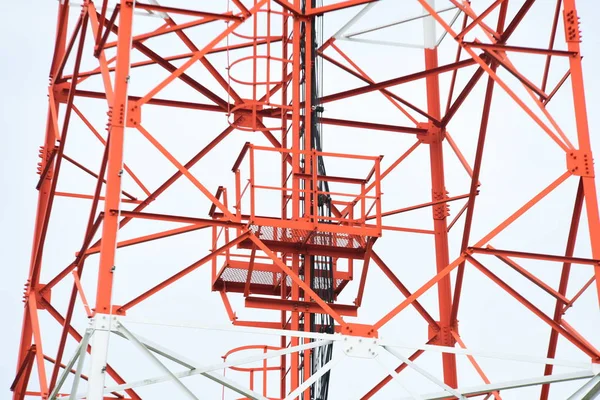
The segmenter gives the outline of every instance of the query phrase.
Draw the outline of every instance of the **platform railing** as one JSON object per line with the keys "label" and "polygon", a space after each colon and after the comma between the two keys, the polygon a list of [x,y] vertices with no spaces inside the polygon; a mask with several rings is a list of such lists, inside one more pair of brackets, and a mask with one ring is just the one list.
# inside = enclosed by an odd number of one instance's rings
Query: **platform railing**
{"label": "platform railing", "polygon": [[[287,221],[298,226],[317,228],[329,232],[335,226],[347,227],[346,233],[360,234],[363,232],[365,236],[380,236],[382,223],[381,218],[380,157],[324,152],[313,150],[296,150],[258,146],[246,142],[231,170],[235,173],[236,191],[236,216],[242,220],[246,219],[251,223],[259,225],[266,224],[282,227],[282,221]],[[279,153],[284,157],[297,157],[306,160],[304,171],[290,174],[292,185],[283,187],[261,184],[257,178],[257,158],[261,152]],[[257,204],[263,203],[260,195],[267,191],[281,192],[288,200],[294,198],[303,201],[310,199],[303,215],[298,219],[293,221],[280,212],[269,215],[257,215]],[[318,174],[317,164],[320,157],[342,159],[373,163],[368,173],[362,178]],[[333,207],[345,207],[331,216],[318,216],[319,201],[329,201]],[[337,183],[356,188],[353,190],[321,190],[322,182]],[[248,182],[242,186],[241,169],[247,163]],[[242,201],[247,194],[249,201],[249,213],[243,213]]]}

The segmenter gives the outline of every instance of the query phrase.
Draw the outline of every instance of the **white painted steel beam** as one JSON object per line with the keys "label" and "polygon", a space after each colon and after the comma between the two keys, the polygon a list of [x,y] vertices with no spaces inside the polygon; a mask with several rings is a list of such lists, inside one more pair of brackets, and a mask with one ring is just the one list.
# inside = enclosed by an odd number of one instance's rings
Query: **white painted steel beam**
{"label": "white painted steel beam", "polygon": [[[490,384],[458,389],[464,396],[471,396],[481,394],[485,394],[494,391],[506,390],[541,385],[547,383],[565,382],[569,381],[585,379],[592,377],[593,373],[589,371],[551,375],[527,379],[517,380]],[[426,400],[442,400],[455,398],[446,392],[438,392],[424,395],[421,399]],[[413,400],[410,398],[400,398],[399,400]]]}

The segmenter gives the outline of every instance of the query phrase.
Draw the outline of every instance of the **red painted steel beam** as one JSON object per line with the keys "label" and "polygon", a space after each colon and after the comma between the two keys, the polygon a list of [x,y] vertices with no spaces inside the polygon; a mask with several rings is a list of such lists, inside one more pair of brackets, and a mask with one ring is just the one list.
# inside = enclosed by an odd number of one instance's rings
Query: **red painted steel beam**
{"label": "red painted steel beam", "polygon": [[144,3],[137,1],[134,3],[136,8],[163,13],[170,13],[186,15],[200,17],[205,17],[217,19],[228,20],[243,20],[243,17],[232,15],[234,14],[230,12],[221,14],[196,10],[193,10],[180,8],[164,6],[154,4]]}
{"label": "red painted steel beam", "polygon": [[206,256],[192,264],[165,280],[144,292],[118,308],[118,312],[124,312],[143,301],[159,292],[203,265],[210,261],[215,257],[221,254],[226,250],[237,245],[248,237],[248,233],[245,233]]}
{"label": "red painted steel beam", "polygon": [[[122,248],[161,239],[199,230],[206,228],[213,225],[197,224],[190,225],[165,231],[159,232],[130,239],[121,241],[117,243],[117,248]],[[93,254],[97,254],[99,251],[99,247],[94,247],[84,251],[86,256]]]}
{"label": "red painted steel beam", "polygon": [[[469,243],[474,216],[476,195],[479,185],[479,181],[488,127],[495,82],[491,77],[488,77],[479,130],[474,163],[469,192],[470,196],[467,204],[465,220],[461,244],[461,252],[465,251]],[[452,306],[451,321],[457,321],[464,276],[464,270],[465,266],[463,261],[458,268],[454,286],[454,292]],[[501,5],[497,28],[499,32],[503,31],[508,6],[506,2]],[[496,71],[497,65],[492,62],[491,67],[492,71]],[[483,69],[479,68],[477,72],[481,71],[483,74]],[[447,113],[447,116],[452,114]]]}
{"label": "red painted steel beam", "polygon": [[498,5],[505,0],[497,0],[493,3],[479,15],[475,17],[472,12],[471,7],[467,5],[460,6],[457,2],[454,1],[453,4],[459,8],[466,16],[471,16],[473,19],[471,23],[463,28],[458,35],[457,38],[463,39],[470,30],[479,25],[479,27],[494,37],[492,38],[498,39],[498,33],[492,29],[486,24],[482,20],[498,7]]}
{"label": "red painted steel beam", "polygon": [[[429,156],[431,187],[431,202],[447,199],[443,144],[443,132],[431,130],[427,134],[431,138],[426,142],[429,146]],[[448,213],[445,205],[432,206],[432,215],[434,235],[435,261],[436,273],[441,274],[450,263],[447,220]],[[453,323],[451,319],[452,299],[450,276],[444,274],[437,283],[439,318],[440,330],[452,329]],[[439,74],[429,75],[425,78],[427,101],[427,112],[439,120],[441,116],[441,106]],[[458,378],[456,360],[456,355],[444,353],[442,357],[442,369],[444,383],[453,388],[458,387]],[[439,68],[437,47],[425,48],[424,53],[425,68],[429,71]],[[444,346],[454,346],[453,341],[446,336],[442,336],[440,344]],[[430,27],[425,24],[424,29],[426,34]],[[429,122],[434,125],[434,120]],[[431,24],[435,23],[432,19]]]}
{"label": "red painted steel beam", "polygon": [[595,276],[592,276],[580,289],[563,308],[561,313],[564,314],[568,309],[572,307],[579,297],[594,283],[595,283]]}
{"label": "red painted steel beam", "polygon": [[[445,111],[447,115],[451,104],[455,89],[458,74],[458,70],[453,71],[448,92]],[[457,48],[454,62],[458,62],[460,60],[462,53],[462,48],[457,42]],[[463,16],[462,31],[466,28],[468,20],[468,16],[465,12]]]}
{"label": "red painted steel beam", "polygon": [[[425,129],[419,128],[381,124],[368,122],[347,120],[328,118],[322,118],[321,122],[326,125],[344,126],[353,128],[384,131],[413,134],[424,133]],[[201,111],[223,112],[223,109],[218,106],[207,104],[185,102],[167,99],[153,98],[147,104],[179,108],[186,108]],[[97,92],[78,90],[76,94],[81,97],[101,99],[106,98],[103,93]],[[270,118],[281,118],[277,115],[271,115],[270,112],[258,113]],[[142,97],[136,96],[129,96],[130,101],[137,101]],[[251,111],[245,111],[241,110],[239,114],[251,114]]]}
{"label": "red painted steel beam", "polygon": [[[95,47],[94,54],[95,57],[98,58],[101,52],[105,49],[105,45],[109,35],[110,35],[111,29],[115,22],[120,9],[120,4],[117,4],[115,7],[102,36],[98,36],[100,39]],[[102,25],[99,23],[99,30],[102,30]],[[102,6],[105,7],[106,3]],[[102,21],[104,24],[104,19]]]}
{"label": "red painted steel beam", "polygon": [[35,357],[36,349],[36,345],[32,344],[29,350],[27,351],[26,356],[18,367],[16,375],[9,389],[14,392],[19,384],[26,385],[29,380],[30,375],[32,370]]}
{"label": "red painted steel beam", "polygon": [[56,276],[52,279],[41,289],[41,293],[48,291],[57,284],[61,281],[73,271],[79,264],[82,260],[82,255],[87,249],[94,235],[97,231],[100,226],[103,217],[103,213],[100,213],[94,223],[88,234],[85,239],[81,248],[74,261]]}
{"label": "red painted steel beam", "polygon": [[72,33],[64,54],[58,65],[58,70],[54,73],[53,82],[56,83],[61,81],[62,74],[77,39],[81,31],[84,18],[87,16],[87,13],[82,13],[77,21],[74,29]]}
{"label": "red painted steel beam", "polygon": [[113,268],[115,264],[116,249],[119,214],[110,210],[119,210],[121,201],[120,197],[122,181],[121,179],[124,153],[124,139],[126,120],[126,115],[129,105],[127,100],[130,62],[130,50],[133,25],[133,4],[125,4],[121,9],[119,16],[119,23],[120,27],[118,32],[117,61],[114,82],[114,96],[109,108],[111,115],[108,127],[108,135],[109,139],[107,143],[108,158],[106,170],[106,181],[104,208],[104,217],[102,227],[102,241],[99,264],[95,308],[96,313],[108,314],[111,310],[113,278]]}
{"label": "red painted steel beam", "polygon": [[[68,94],[67,106],[64,116],[62,132],[60,136],[61,140],[53,160],[54,164],[48,173],[52,173],[53,179],[44,181],[39,190],[38,207],[32,256],[29,277],[29,287],[32,292],[36,292],[39,280],[42,256],[55,194],[58,177],[60,171],[62,156],[67,138],[67,131],[71,115],[71,108],[73,101],[75,89],[74,84]],[[26,303],[26,309],[24,313],[18,365],[22,363],[31,344],[32,337],[35,333],[33,317],[28,310],[30,304]],[[88,18],[87,14],[82,14],[81,27],[77,33],[79,37],[79,43],[73,69],[73,76],[76,77],[79,71]],[[50,111],[49,114],[46,135],[46,149],[53,148],[57,132],[53,131],[55,125],[51,123]],[[21,400],[29,382],[25,382],[16,388],[13,398]],[[55,55],[59,52],[64,54],[65,37],[57,37]],[[60,24],[66,24],[68,19],[59,20],[59,31],[62,35],[61,29]],[[38,366],[38,374],[45,377],[45,370],[40,371]],[[41,349],[41,343],[36,339],[37,347]],[[58,71],[52,71],[51,74],[58,75]]]}
{"label": "red painted steel beam", "polygon": [[[551,31],[549,39],[548,50],[553,50],[557,31],[560,14],[562,2],[562,0],[557,0],[553,19]],[[545,92],[549,75],[551,61],[552,57],[549,53],[546,58],[542,80],[541,85],[541,89]]]}
{"label": "red painted steel beam", "polygon": [[129,219],[133,218],[166,221],[180,223],[198,224],[205,226],[213,226],[234,227],[241,228],[245,227],[245,224],[227,220],[211,219],[207,219],[183,216],[142,212],[121,210],[120,215]]}
{"label": "red painted steel beam", "polygon": [[[75,166],[89,175],[97,179],[98,179],[99,175],[95,173],[91,170],[75,160],[65,154],[63,154],[63,158],[71,164]],[[134,196],[123,190],[121,192],[123,195],[131,200],[136,200],[138,199]],[[102,179],[102,183],[106,183],[106,179]]]}
{"label": "red painted steel beam", "polygon": [[[108,145],[105,149],[97,178],[94,200],[91,206],[83,242],[80,253],[76,257],[71,269],[77,269],[76,275],[81,278],[83,270],[85,258],[83,254],[90,244],[93,237],[99,228],[101,222],[105,214],[101,213],[96,217],[101,190],[103,186],[104,180],[99,178],[104,176],[108,160]],[[77,292],[76,284],[73,283],[70,297],[65,318],[65,323],[62,330],[57,351],[55,367],[52,373],[49,388],[50,392],[53,390],[58,377],[59,367],[63,357],[67,338],[67,326],[70,325],[74,310]],[[53,285],[52,281],[44,288],[50,290]],[[61,279],[65,277],[63,274]],[[55,279],[54,282],[59,282]]]}
{"label": "red painted steel beam", "polygon": [[[50,303],[44,302],[43,306],[54,319],[62,326],[66,326],[68,330],[70,336],[74,339],[79,343],[83,338],[81,334],[70,324],[65,324],[65,319]],[[106,364],[106,373],[118,384],[126,384],[125,380],[118,374],[110,364]],[[125,389],[124,391],[134,400],[142,400],[142,398],[136,393],[134,389]],[[90,354],[91,352],[91,347],[89,344],[87,347],[87,353]]]}
{"label": "red painted steel beam", "polygon": [[570,51],[550,49],[506,45],[504,44],[492,44],[476,42],[463,42],[464,45],[484,50],[490,50],[502,52],[515,52],[531,54],[537,54],[553,56],[557,56],[570,57],[575,56],[578,54]]}
{"label": "red painted steel beam", "polygon": [[368,273],[369,266],[370,264],[372,251],[372,247],[374,243],[374,239],[370,239],[367,243],[365,255],[364,257],[360,280],[356,298],[353,303],[358,307],[362,305],[362,299],[364,294],[364,290]]}
{"label": "red painted steel beam", "polygon": [[[507,9],[507,2],[503,2],[501,6],[500,15],[498,21],[497,31],[502,33],[499,40],[498,39],[497,44],[503,44],[507,42],[528,12],[535,0],[526,0],[505,29],[504,27]],[[446,126],[450,121],[461,105],[483,75],[485,71],[480,67],[479,67],[455,101],[453,105],[449,107],[442,121],[442,126]],[[481,57],[485,61],[489,61],[485,54]],[[491,63],[491,67],[495,72],[495,64]]]}
{"label": "red painted steel beam", "polygon": [[549,325],[554,330],[558,331],[564,338],[568,340],[596,362],[600,361],[600,354],[594,349],[589,347],[566,329],[550,318],[509,285],[490,271],[478,261],[469,255],[465,257],[471,264],[505,291],[516,300],[528,309],[540,319]]}
{"label": "red painted steel beam", "polygon": [[[352,70],[336,60],[326,55],[322,52],[318,52],[319,56],[337,67],[363,81],[369,84],[373,84],[376,83],[367,77],[367,76]],[[435,119],[428,114],[423,110],[410,103],[396,94],[392,92],[387,89],[381,89],[380,92],[386,96],[388,96],[423,116],[429,119]],[[340,52],[338,46],[332,45],[344,58],[348,57],[345,54]]]}
{"label": "red painted steel beam", "polygon": [[[140,212],[173,184],[183,175],[181,171],[177,171],[161,185],[149,196],[130,212]],[[191,168],[215,147],[235,128],[229,126],[184,165],[185,168],[189,169]],[[129,216],[121,219],[119,226],[121,228],[131,221],[133,217]],[[91,246],[96,248],[103,241],[100,239]]]}
{"label": "red painted steel beam", "polygon": [[555,262],[574,264],[594,265],[595,266],[600,264],[600,260],[597,260],[585,258],[571,257],[545,254],[524,252],[498,249],[489,247],[488,248],[470,247],[467,249],[473,253],[488,254],[499,256],[510,256],[518,258],[534,259]]}
{"label": "red painted steel beam", "polygon": [[[383,212],[380,216],[384,217],[415,210],[432,206],[439,205],[458,200],[469,198],[471,194],[466,194],[462,195],[456,196],[446,198],[446,199],[423,203],[412,206],[390,211]],[[374,215],[366,218],[367,220],[374,219]]]}
{"label": "red painted steel beam", "polygon": [[[580,56],[568,58],[571,74],[571,83],[577,135],[580,150],[587,153],[592,154],[584,86],[579,33],[579,23],[574,0],[564,0],[564,27],[568,50],[578,53]],[[593,174],[582,177],[589,235],[591,243],[592,255],[593,259],[600,259],[600,213],[598,207],[598,197],[595,179]],[[596,280],[596,288],[597,296],[600,303],[600,265],[596,265],[594,269]],[[570,36],[574,33],[574,37]]]}
{"label": "red painted steel beam", "polygon": [[471,59],[468,59],[452,63],[418,72],[389,80],[337,93],[324,96],[318,101],[322,104],[364,94],[409,82],[425,78],[429,76],[436,76],[443,73],[467,67],[476,64],[475,60]]}
{"label": "red painted steel beam", "polygon": [[523,267],[516,263],[508,257],[500,255],[496,255],[497,258],[514,270],[536,285],[547,293],[553,296],[557,300],[563,304],[569,303],[569,299],[568,299],[562,294],[553,289],[552,287],[547,284]]}
{"label": "red painted steel beam", "polygon": [[[311,301],[289,300],[285,300],[274,298],[263,298],[250,296],[245,299],[245,306],[250,308],[274,310],[280,310],[315,313],[325,313],[327,312],[316,303]],[[342,316],[347,316],[356,317],[358,306],[354,305],[336,304],[329,304],[330,308]]]}
{"label": "red painted steel beam", "polygon": [[546,99],[547,95],[531,81],[519,72],[512,66],[507,62],[506,63],[503,59],[493,52],[485,50],[490,57],[494,59],[494,61],[500,65],[513,76],[518,79],[521,83],[534,92],[542,99]]}
{"label": "red painted steel beam", "polygon": [[[366,400],[370,399],[378,392],[388,383],[393,379],[390,375],[388,375],[384,378],[369,391],[365,395],[360,398],[362,400]],[[423,350],[417,350],[407,358],[413,362],[421,355],[426,351]],[[395,370],[396,373],[399,374],[408,367],[408,364],[402,362]],[[432,344],[437,340],[438,336],[437,335],[431,339],[425,344]]]}
{"label": "red painted steel beam", "polygon": [[380,0],[346,0],[333,4],[310,8],[304,15],[311,17],[324,15],[323,14],[348,8],[375,2]]}
{"label": "red painted steel beam", "polygon": [[[209,54],[215,50],[215,48],[213,48],[205,53],[207,54],[199,59],[200,62],[216,80],[220,85],[236,103],[243,103],[242,99],[230,85],[229,81],[224,78],[218,71],[208,60],[205,56]],[[176,30],[175,33],[186,46],[190,50],[194,53],[201,51],[194,43],[182,30]],[[179,26],[169,15],[165,19],[167,24],[172,27]],[[246,16],[250,16],[250,11],[237,4],[243,9]],[[228,54],[231,49],[227,44],[225,47]],[[264,39],[270,46],[270,37]],[[257,43],[253,43],[253,48],[259,44]],[[240,21],[244,21],[245,17],[241,17]]]}
{"label": "red painted steel beam", "polygon": [[[183,72],[177,78],[190,86],[212,101],[224,110],[227,110],[227,102],[210,90]],[[134,48],[146,56],[171,73],[174,73],[178,68],[174,65],[164,59],[159,55],[148,47],[139,41],[131,43]],[[114,23],[111,29],[117,35],[120,29]]]}
{"label": "red painted steel beam", "polygon": [[[213,104],[207,104],[188,102],[167,99],[153,98],[148,101],[147,104],[168,107],[198,110],[199,111],[204,111],[223,112],[222,108]],[[106,97],[105,93],[91,91],[77,90],[76,95],[80,97],[99,99],[105,99]],[[141,96],[128,96],[128,101],[134,102],[140,100]],[[227,128],[233,130],[233,127]]]}
{"label": "red painted steel beam", "polygon": [[[373,250],[371,253],[371,258],[375,263],[392,283],[396,286],[403,296],[410,297],[412,294],[408,288],[404,285],[396,275]],[[412,302],[413,306],[429,325],[434,327],[439,328],[439,325],[433,318],[417,300]]]}
{"label": "red painted steel beam", "polygon": [[[165,27],[166,28],[160,28],[152,32],[145,33],[134,36],[132,40],[134,41],[144,41],[148,39],[157,37],[182,30],[202,25],[219,20],[218,18],[200,18],[200,19],[188,22],[183,24]],[[116,41],[105,44],[104,49],[116,47],[117,43]]]}
{"label": "red painted steel beam", "polygon": [[[282,41],[282,37],[272,37],[268,39],[261,39],[254,42],[248,42],[236,44],[232,44],[228,46],[215,47],[206,53],[208,55],[248,48],[249,47],[253,47],[254,45],[261,46],[269,42],[274,43]],[[163,57],[162,59],[169,62],[187,59],[193,56],[193,52],[185,53]],[[147,60],[135,62],[131,64],[131,69],[147,66],[156,65],[158,61],[150,59]],[[82,78],[86,78],[91,76],[95,76],[101,74],[100,67],[93,70],[82,72],[78,75]],[[67,80],[72,78],[71,75],[66,75],[61,79]],[[115,69],[115,67],[108,67],[107,70],[112,73]],[[186,24],[177,25],[178,28]],[[142,43],[142,40],[138,41]],[[109,45],[108,43],[105,48]],[[116,44],[112,47],[116,46]]]}
{"label": "red painted steel beam", "polygon": [[383,124],[377,123],[367,122],[328,118],[325,117],[318,120],[325,125],[341,126],[360,129],[367,130],[372,130],[393,132],[413,134],[423,133],[426,130],[419,128]]}
{"label": "red painted steel beam", "polygon": [[302,14],[302,12],[298,5],[290,3],[288,0],[272,0],[276,3],[282,7],[286,10],[298,16]]}
{"label": "red painted steel beam", "polygon": [[[565,251],[565,257],[571,258],[574,252],[583,206],[583,182],[580,180],[574,203],[573,211]],[[558,291],[561,295],[566,295],[568,286],[571,269],[571,263],[564,262],[562,268]],[[547,353],[547,358],[554,358],[556,354],[558,339],[558,331],[551,329]],[[565,310],[562,303],[557,300],[554,311],[553,319],[556,323],[560,323]],[[548,400],[550,388],[550,384],[544,384],[541,389],[540,400]],[[553,365],[545,365],[544,372],[545,376],[552,374],[554,367]]]}

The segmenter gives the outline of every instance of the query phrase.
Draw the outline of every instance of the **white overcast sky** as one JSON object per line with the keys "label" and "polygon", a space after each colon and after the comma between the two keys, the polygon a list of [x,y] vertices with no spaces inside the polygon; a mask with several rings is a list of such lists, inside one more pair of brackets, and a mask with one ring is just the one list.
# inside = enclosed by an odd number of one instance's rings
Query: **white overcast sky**
{"label": "white overcast sky", "polygon": [[[38,146],[42,143],[46,119],[48,74],[54,40],[57,2],[50,0],[4,2],[2,9],[5,17],[0,27],[0,118],[4,149],[0,162],[0,177],[3,194],[0,206],[0,305],[3,317],[0,342],[0,398],[6,396],[14,375],[22,314],[21,296],[29,265],[36,200]],[[486,217],[474,228],[473,239],[478,239],[564,170],[559,161],[563,154],[501,93],[493,106],[479,206]],[[464,334],[474,347],[492,346],[503,351],[524,352],[534,348],[541,357],[547,344],[548,327],[530,319],[528,312],[514,302],[500,303],[504,298],[497,288],[476,275],[468,275],[466,282],[474,287],[465,298],[461,318]],[[551,203],[499,239],[500,247],[560,254],[563,250],[575,186],[571,183]],[[206,252],[210,244],[203,234],[188,239],[146,249],[142,255],[123,252],[120,260],[137,268],[119,274],[115,297],[123,301],[126,286],[132,295],[158,281],[139,267],[161,271],[156,274],[162,278],[198,258],[197,247]],[[144,114],[144,124],[183,162],[225,127],[223,116],[173,111],[174,120],[167,123],[165,110]],[[594,0],[578,0],[582,20],[585,84],[593,147],[600,150],[600,79],[596,71],[600,71],[600,5]],[[431,240],[392,234],[378,242],[376,249],[413,291],[434,271]],[[208,272],[161,299],[149,302],[148,313],[170,312],[173,316],[226,322],[226,314],[217,295],[208,291]],[[47,257],[48,270],[59,271],[79,247],[81,223],[70,226],[70,219],[86,219],[87,203],[69,201],[58,206]],[[405,172],[389,177],[384,211],[427,201],[430,191],[426,153],[407,163]],[[385,154],[388,164],[414,141],[398,134],[381,134],[381,139],[365,141],[360,132],[325,127],[325,150]],[[373,57],[362,57],[363,67],[378,81],[419,69],[420,54],[379,48]],[[211,189],[225,182],[233,192],[230,165],[247,138],[239,134],[193,171]],[[327,116],[409,126],[408,121],[390,115],[390,105],[369,102],[378,96],[368,95],[362,103],[343,103],[326,105]],[[483,80],[449,129],[472,163],[478,121],[472,119],[467,107],[480,114]],[[188,183],[175,185],[173,195],[153,209],[161,212],[206,216],[205,202]],[[545,43],[554,1],[538,0],[537,9],[515,35],[515,44]],[[402,300],[382,277],[374,275],[359,316],[372,323],[381,313],[377,303],[386,303],[388,309]],[[572,324],[591,336],[600,329],[597,301],[591,289],[581,299],[581,311],[573,310]],[[413,344],[423,341],[427,326],[419,321],[413,330],[404,328],[419,318],[408,310],[387,334]],[[447,151],[449,195],[465,194],[469,182],[460,173],[460,167]],[[500,380],[541,374],[541,369],[527,370],[507,364],[491,364],[485,369]],[[325,69],[325,90],[327,94],[363,84],[330,69]],[[88,137],[73,140],[71,151],[92,166],[98,165],[99,149],[86,153],[94,141]],[[570,138],[574,138],[568,97],[551,110]],[[105,103],[95,101],[81,101],[81,108],[88,110],[97,129],[104,133]],[[145,168],[147,144],[133,134],[128,146],[132,163]],[[148,180],[156,184],[173,172],[153,153],[157,161],[147,167]],[[530,263],[530,268],[556,286],[558,267]],[[548,314],[554,308],[547,298],[514,281],[516,289],[530,294]],[[160,78],[136,72],[132,73],[132,90],[145,87]],[[410,226],[429,218],[429,211],[393,221]],[[345,384],[351,394],[365,392],[362,378]],[[194,94],[187,88],[165,90],[165,94],[189,98]],[[518,339],[502,331],[506,320],[519,327]],[[479,383],[473,371],[464,363],[459,366],[471,384]],[[436,296],[424,296],[423,301],[435,316]],[[460,232],[451,239],[452,261],[460,244]],[[577,255],[588,256],[589,247],[583,235]],[[573,282],[584,283],[590,274],[575,271]],[[360,59],[361,47],[340,47]],[[224,345],[208,353],[218,358],[230,346]],[[325,33],[339,29],[340,21],[334,18]],[[443,53],[445,63],[451,61],[454,45]],[[422,361],[438,372],[437,358]],[[77,175],[66,175],[65,183],[79,183]],[[396,12],[396,3],[387,0],[387,13]],[[553,393],[559,399],[578,385]],[[222,337],[208,337],[208,344],[222,344]],[[128,232],[127,237],[145,231],[143,226]],[[372,20],[386,16],[385,11],[373,12]],[[394,294],[388,297],[377,297],[384,288]],[[413,93],[416,104],[424,104],[422,96]],[[516,66],[528,71],[529,65],[515,61]],[[406,85],[417,93],[423,93],[422,87]],[[91,279],[87,284],[93,299],[94,288]],[[255,135],[251,139],[266,145],[264,140]],[[457,212],[461,206],[453,204],[451,211]],[[600,345],[597,333],[591,342]],[[88,180],[85,187],[91,188],[94,183]],[[329,164],[330,171],[341,167]],[[333,382],[343,383],[333,374]],[[231,342],[244,343],[238,337]],[[559,105],[565,104],[564,116]],[[197,132],[206,133],[199,140]]]}

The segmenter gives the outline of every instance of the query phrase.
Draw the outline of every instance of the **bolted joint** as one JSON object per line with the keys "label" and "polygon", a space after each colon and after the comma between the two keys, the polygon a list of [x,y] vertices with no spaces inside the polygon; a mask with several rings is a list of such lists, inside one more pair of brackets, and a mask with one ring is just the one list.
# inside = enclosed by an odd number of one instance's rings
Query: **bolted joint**
{"label": "bolted joint", "polygon": [[137,127],[141,122],[141,105],[139,105],[134,101],[128,101],[127,120],[126,127],[133,128]]}
{"label": "bolted joint", "polygon": [[[36,171],[38,175],[42,175],[43,171],[50,159],[52,153],[53,152],[49,150],[44,146],[40,146],[38,152],[38,156],[41,160],[37,165]],[[48,170],[46,174],[45,179],[48,180],[52,179],[52,173],[51,169],[49,170]]]}
{"label": "bolted joint", "polygon": [[59,103],[67,103],[70,90],[71,90],[71,82],[62,82],[53,85],[51,89],[55,101]]}
{"label": "bolted joint", "polygon": [[591,152],[586,152],[582,150],[573,150],[566,153],[567,169],[574,175],[584,177],[594,177],[593,158]]}
{"label": "bolted joint", "polygon": [[50,304],[51,302],[51,297],[52,293],[50,288],[46,288],[46,285],[42,284],[37,285],[36,296],[37,307],[38,309],[43,310],[47,309],[46,304]]}
{"label": "bolted joint", "polygon": [[419,129],[426,130],[426,132],[417,133],[417,137],[421,143],[432,144],[442,142],[445,138],[445,130],[433,124],[433,122],[429,121],[430,122],[418,123],[417,128]]}
{"label": "bolted joint", "polygon": [[23,303],[27,303],[27,300],[29,296],[31,288],[31,282],[29,279],[25,282],[23,290]]}
{"label": "bolted joint", "polygon": [[428,325],[428,339],[429,341],[433,340],[431,344],[443,346],[454,347],[457,341],[452,334],[452,332],[458,333],[458,321],[450,325],[442,326],[440,321],[435,321],[439,324],[437,326],[433,325]]}
{"label": "bolted joint", "polygon": [[[446,218],[450,215],[450,211],[449,206],[447,202],[439,204],[432,206],[433,218],[437,220],[441,220]],[[445,190],[442,192],[432,191],[432,198],[433,202],[447,200],[449,192]]]}
{"label": "bolted joint", "polygon": [[121,103],[119,106],[118,125],[122,127],[125,121],[125,115],[126,113],[125,108],[125,104]]}
{"label": "bolted joint", "polygon": [[565,33],[565,41],[573,43],[581,43],[581,32],[579,26],[580,19],[577,14],[575,9],[565,9],[563,15],[564,19]]}
{"label": "bolted joint", "polygon": [[109,132],[111,128],[112,124],[113,115],[113,111],[112,106],[109,106],[109,108],[106,114],[108,118],[106,126],[106,131]]}

